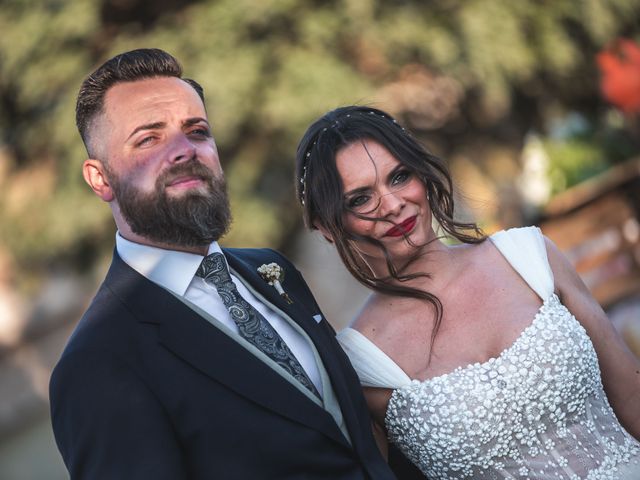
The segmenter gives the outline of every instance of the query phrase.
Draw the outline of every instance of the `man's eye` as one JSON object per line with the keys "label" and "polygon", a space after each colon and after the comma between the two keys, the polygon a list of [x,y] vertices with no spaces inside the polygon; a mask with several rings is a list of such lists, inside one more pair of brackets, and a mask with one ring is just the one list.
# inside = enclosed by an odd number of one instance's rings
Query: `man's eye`
{"label": "man's eye", "polygon": [[371,196],[367,195],[356,195],[358,196],[351,197],[348,201],[348,207],[353,209],[361,207],[365,205],[369,202]]}
{"label": "man's eye", "polygon": [[211,138],[211,133],[208,128],[201,127],[200,128],[196,128],[190,132],[191,135],[195,135],[209,138],[210,136]]}
{"label": "man's eye", "polygon": [[407,170],[403,170],[398,172],[393,176],[391,181],[391,185],[396,186],[401,185],[407,182],[412,177],[412,173]]}
{"label": "man's eye", "polygon": [[153,136],[146,136],[142,138],[135,144],[139,147],[148,144],[156,138]]}

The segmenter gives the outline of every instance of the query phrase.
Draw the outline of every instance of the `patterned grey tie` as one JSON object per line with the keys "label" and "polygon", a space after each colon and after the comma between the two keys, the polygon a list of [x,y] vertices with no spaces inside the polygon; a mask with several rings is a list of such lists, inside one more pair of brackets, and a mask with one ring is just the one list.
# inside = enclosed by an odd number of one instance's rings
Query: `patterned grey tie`
{"label": "patterned grey tie", "polygon": [[231,278],[223,254],[219,253],[214,253],[205,257],[197,271],[196,275],[215,287],[223,302],[237,326],[242,337],[251,343],[273,360],[319,398],[320,396],[316,388],[294,355],[280,336],[266,319],[249,303],[241,296]]}

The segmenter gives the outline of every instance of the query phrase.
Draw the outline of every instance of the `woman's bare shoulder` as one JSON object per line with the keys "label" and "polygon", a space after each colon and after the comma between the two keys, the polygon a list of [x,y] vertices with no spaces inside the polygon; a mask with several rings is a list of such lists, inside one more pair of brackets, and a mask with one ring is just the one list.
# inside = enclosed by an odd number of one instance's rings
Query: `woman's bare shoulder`
{"label": "woman's bare shoulder", "polygon": [[384,296],[374,291],[367,299],[360,310],[351,323],[350,327],[355,329],[367,336],[367,332],[375,329],[377,324],[381,321],[382,316],[389,313],[384,311],[387,304],[384,300]]}

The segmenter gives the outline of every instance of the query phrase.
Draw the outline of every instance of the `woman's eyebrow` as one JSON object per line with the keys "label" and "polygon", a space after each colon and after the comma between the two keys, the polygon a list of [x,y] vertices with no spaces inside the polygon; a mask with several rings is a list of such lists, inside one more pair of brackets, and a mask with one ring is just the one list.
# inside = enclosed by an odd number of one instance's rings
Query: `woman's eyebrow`
{"label": "woman's eyebrow", "polygon": [[404,165],[400,164],[399,164],[391,170],[387,175],[387,180],[392,180],[395,175],[400,171],[405,169]]}
{"label": "woman's eyebrow", "polygon": [[363,186],[348,191],[344,193],[344,196],[352,196],[360,193],[367,192],[371,190],[371,187],[367,186]]}

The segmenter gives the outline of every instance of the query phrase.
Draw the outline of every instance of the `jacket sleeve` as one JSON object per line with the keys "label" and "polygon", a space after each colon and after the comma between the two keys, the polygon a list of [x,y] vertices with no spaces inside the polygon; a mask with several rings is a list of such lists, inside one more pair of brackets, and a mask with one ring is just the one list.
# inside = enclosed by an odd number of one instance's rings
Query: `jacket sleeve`
{"label": "jacket sleeve", "polygon": [[389,444],[388,461],[390,467],[396,476],[398,480],[427,480],[426,476],[397,449],[392,443]]}
{"label": "jacket sleeve", "polygon": [[183,464],[180,446],[176,442],[172,428],[164,411],[154,395],[129,366],[105,352],[90,352],[76,351],[65,354],[54,371],[50,384],[51,417],[56,441],[72,480],[99,480],[103,479],[136,480],[179,480],[187,477]]}

